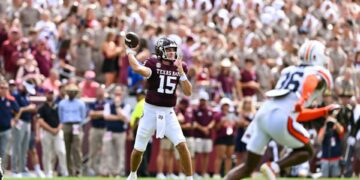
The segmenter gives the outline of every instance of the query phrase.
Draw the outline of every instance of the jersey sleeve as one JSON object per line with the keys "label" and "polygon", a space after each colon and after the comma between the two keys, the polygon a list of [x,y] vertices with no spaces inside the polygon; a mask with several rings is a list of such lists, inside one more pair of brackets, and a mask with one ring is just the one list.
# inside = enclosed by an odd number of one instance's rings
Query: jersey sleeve
{"label": "jersey sleeve", "polygon": [[330,71],[325,68],[321,67],[317,67],[316,69],[316,73],[322,78],[325,80],[326,84],[328,89],[332,89],[334,86],[333,80]]}
{"label": "jersey sleeve", "polygon": [[14,99],[12,100],[10,100],[12,109],[13,111],[13,113],[18,113],[20,109],[20,108],[16,100]]}
{"label": "jersey sleeve", "polygon": [[182,64],[184,72],[186,75],[188,72],[188,66],[184,63]]}
{"label": "jersey sleeve", "polygon": [[315,99],[327,88],[332,88],[332,81],[330,73],[324,68],[318,67],[313,67],[307,71],[310,72],[305,78],[303,82],[303,84],[299,100],[296,105],[294,110],[298,112],[302,111],[302,106],[307,106]]}
{"label": "jersey sleeve", "polygon": [[306,122],[318,119],[318,118],[323,117],[327,114],[328,110],[326,107],[321,107],[323,108],[309,109],[304,109],[300,112],[298,118],[297,116],[297,121],[300,122]]}
{"label": "jersey sleeve", "polygon": [[213,119],[215,120],[215,123],[220,123],[223,116],[224,115],[220,112],[215,114]]}

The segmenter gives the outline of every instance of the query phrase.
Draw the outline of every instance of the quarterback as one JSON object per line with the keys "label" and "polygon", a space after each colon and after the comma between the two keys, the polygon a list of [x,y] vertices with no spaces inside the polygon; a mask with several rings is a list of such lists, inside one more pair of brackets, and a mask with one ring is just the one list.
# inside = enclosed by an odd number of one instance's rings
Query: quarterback
{"label": "quarterback", "polygon": [[130,166],[131,170],[128,180],[133,180],[137,179],[136,173],[142,158],[143,153],[150,139],[156,130],[156,138],[162,138],[165,136],[174,144],[178,151],[180,156],[180,160],[187,180],[192,180],[192,166],[190,153],[186,144],[185,138],[175,112],[174,107],[176,103],[176,89],[179,83],[185,95],[190,96],[192,92],[192,87],[186,75],[187,69],[186,65],[181,60],[176,53],[178,47],[176,43],[168,38],[164,37],[156,41],[155,50],[156,57],[152,57],[147,60],[144,65],[139,64],[135,56],[135,52],[128,47],[127,52],[130,65],[134,71],[138,73],[147,79],[148,86],[148,90],[146,95],[143,116],[139,122],[139,126],[137,131],[134,148],[131,155],[131,162]]}
{"label": "quarterback", "polygon": [[313,109],[306,109],[326,88],[332,88],[332,78],[328,70],[324,66],[328,58],[325,54],[325,47],[321,42],[312,40],[304,43],[299,50],[300,65],[287,67],[281,72],[281,76],[274,89],[265,94],[270,98],[264,102],[246,131],[242,140],[246,142],[248,154],[245,164],[240,165],[231,170],[224,179],[230,180],[241,179],[250,176],[253,171],[261,160],[261,158],[265,151],[267,145],[271,139],[282,145],[294,150],[286,157],[276,162],[269,162],[265,163],[260,167],[260,171],[269,179],[274,180],[281,169],[303,163],[312,157],[313,153],[309,138],[309,134],[306,130],[299,122],[309,121],[321,116],[325,116],[328,111],[338,108],[338,106],[333,104],[323,108]]}

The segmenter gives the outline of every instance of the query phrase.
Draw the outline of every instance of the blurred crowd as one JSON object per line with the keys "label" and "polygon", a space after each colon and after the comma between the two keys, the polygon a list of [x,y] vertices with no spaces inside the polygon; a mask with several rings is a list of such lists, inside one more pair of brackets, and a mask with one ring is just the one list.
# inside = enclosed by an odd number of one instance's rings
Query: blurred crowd
{"label": "blurred crowd", "polygon": [[[58,175],[64,176],[93,175],[125,176],[127,171],[125,143],[133,139],[137,122],[140,116],[146,86],[144,78],[132,71],[125,53],[124,36],[126,32],[132,31],[137,33],[141,39],[137,50],[137,59],[143,62],[154,53],[155,42],[159,37],[168,36],[178,43],[178,54],[188,65],[188,77],[193,86],[193,95],[186,99],[179,91],[178,118],[181,123],[193,156],[197,177],[222,176],[234,165],[244,161],[245,145],[240,140],[246,128],[254,117],[258,105],[266,98],[264,93],[273,88],[283,68],[298,64],[297,50],[305,40],[316,39],[326,44],[329,57],[328,67],[333,76],[335,88],[326,92],[322,98],[314,103],[314,108],[334,103],[340,103],[342,108],[328,116],[305,125],[312,134],[313,143],[318,153],[314,160],[281,174],[291,176],[309,176],[321,172],[326,176],[343,176],[350,177],[360,172],[360,119],[360,4],[355,0],[134,0],[0,0],[0,113],[3,118],[0,124],[0,152],[3,168],[8,169],[14,177],[30,176],[26,161],[29,155],[36,173],[39,177]],[[175,179],[174,160],[177,156],[171,143],[165,139],[161,141],[157,159],[157,178],[165,178],[166,174]],[[280,158],[290,151],[271,142],[267,158]],[[149,154],[142,165],[142,175],[148,175],[147,161],[151,158]],[[88,152],[81,149],[82,142],[88,142]],[[205,144],[197,145],[197,139],[206,139]],[[38,157],[38,149],[42,149],[42,163]],[[59,168],[54,169],[55,154]],[[208,159],[216,159],[212,165]],[[90,131],[83,129],[90,125]],[[40,143],[42,148],[35,148]]]}

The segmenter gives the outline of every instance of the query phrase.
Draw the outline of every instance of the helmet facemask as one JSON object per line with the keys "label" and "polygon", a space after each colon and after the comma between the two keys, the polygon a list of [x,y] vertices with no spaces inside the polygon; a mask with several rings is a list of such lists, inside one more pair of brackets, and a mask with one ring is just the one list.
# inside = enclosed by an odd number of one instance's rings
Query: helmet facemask
{"label": "helmet facemask", "polygon": [[175,42],[171,40],[166,38],[161,38],[163,39],[158,40],[157,44],[155,48],[156,52],[155,52],[158,58],[162,60],[166,60],[172,62],[174,62],[178,57],[178,52],[177,54],[178,48],[176,42]]}
{"label": "helmet facemask", "polygon": [[161,59],[171,61],[175,61],[177,58],[177,45],[174,43],[169,44],[171,45],[165,46],[164,45],[163,50]]}

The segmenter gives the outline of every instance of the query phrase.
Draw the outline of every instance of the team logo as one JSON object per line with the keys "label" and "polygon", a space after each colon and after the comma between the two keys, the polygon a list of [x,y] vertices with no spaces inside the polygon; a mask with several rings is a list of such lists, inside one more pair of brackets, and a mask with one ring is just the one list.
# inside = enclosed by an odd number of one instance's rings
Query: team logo
{"label": "team logo", "polygon": [[161,67],[161,63],[156,63],[156,67],[159,68]]}
{"label": "team logo", "polygon": [[198,112],[197,115],[198,116],[202,116],[202,112]]}
{"label": "team logo", "polygon": [[11,104],[8,100],[6,103],[7,108],[8,107],[12,106],[11,105]]}

